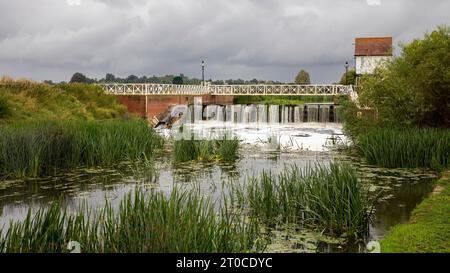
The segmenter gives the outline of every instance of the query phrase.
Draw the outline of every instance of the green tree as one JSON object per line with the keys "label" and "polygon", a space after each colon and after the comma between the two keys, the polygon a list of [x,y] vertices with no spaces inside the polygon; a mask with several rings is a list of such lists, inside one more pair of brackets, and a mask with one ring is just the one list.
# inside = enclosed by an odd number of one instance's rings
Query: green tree
{"label": "green tree", "polygon": [[295,78],[295,83],[301,85],[307,85],[311,84],[310,77],[309,73],[303,69],[299,71],[299,72]]}
{"label": "green tree", "polygon": [[108,82],[114,82],[116,79],[114,75],[110,73],[107,73],[105,77],[105,81]]}
{"label": "green tree", "polygon": [[349,70],[347,74],[347,80],[346,77],[346,73],[344,72],[341,78],[339,83],[343,85],[347,84],[350,85],[355,85],[356,83],[356,70],[357,69],[353,68]]}
{"label": "green tree", "polygon": [[87,83],[88,81],[87,77],[81,73],[77,72],[75,73],[74,73],[70,81],[70,83]]}
{"label": "green tree", "polygon": [[174,84],[181,85],[183,84],[183,79],[182,75],[178,76],[173,77],[172,83]]}
{"label": "green tree", "polygon": [[126,78],[126,82],[129,83],[137,83],[139,80],[140,79],[136,76],[134,75],[130,75]]}
{"label": "green tree", "polygon": [[391,126],[439,127],[450,128],[450,27],[441,27],[421,39],[417,39],[409,44],[402,46],[402,55],[376,70],[374,75],[366,75],[361,78],[361,85],[358,91],[360,105],[368,106],[377,111],[378,119],[372,123],[382,127]]}

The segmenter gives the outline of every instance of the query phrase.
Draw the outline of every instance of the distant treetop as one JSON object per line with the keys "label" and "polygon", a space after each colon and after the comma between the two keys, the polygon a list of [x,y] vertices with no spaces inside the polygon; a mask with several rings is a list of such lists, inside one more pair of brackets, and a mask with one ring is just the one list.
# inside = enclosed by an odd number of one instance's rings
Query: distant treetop
{"label": "distant treetop", "polygon": [[299,71],[299,72],[295,78],[295,83],[301,85],[307,85],[311,84],[310,77],[309,73],[303,69]]}
{"label": "distant treetop", "polygon": [[70,83],[85,83],[87,82],[87,78],[84,74],[77,72],[76,73],[75,72],[71,78]]}

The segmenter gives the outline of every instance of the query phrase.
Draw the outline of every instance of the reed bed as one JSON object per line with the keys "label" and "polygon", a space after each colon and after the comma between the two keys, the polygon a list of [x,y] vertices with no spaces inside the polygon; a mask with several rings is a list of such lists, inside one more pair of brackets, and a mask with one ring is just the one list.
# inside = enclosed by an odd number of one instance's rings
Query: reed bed
{"label": "reed bed", "polygon": [[430,168],[439,171],[446,167],[450,166],[450,130],[432,129],[381,129],[371,133],[359,137],[357,143],[357,149],[362,156],[371,164],[386,167],[419,168],[417,167]]}
{"label": "reed bed", "polygon": [[16,177],[52,175],[60,171],[82,166],[104,166],[127,160],[136,160],[142,156],[151,157],[157,150],[162,149],[163,141],[143,120],[117,120],[95,121],[69,120],[67,121],[41,121],[17,123],[0,127],[0,176],[7,177]]}
{"label": "reed bed", "polygon": [[232,187],[233,204],[247,211],[251,217],[258,218],[269,227],[275,228],[278,226],[294,224],[301,228],[308,228],[321,231],[333,236],[346,236],[351,239],[361,238],[367,231],[374,212],[374,203],[376,198],[369,198],[367,185],[360,181],[356,173],[352,167],[346,164],[332,164],[328,167],[319,165],[301,171],[296,165],[287,167],[277,176],[265,171],[258,177],[252,177],[245,185]]}
{"label": "reed bed", "polygon": [[226,162],[234,161],[238,158],[239,140],[235,139],[225,139],[213,140],[207,140],[185,139],[175,140],[174,145],[173,154],[173,158],[175,162],[185,162],[194,160],[203,161],[214,161],[216,160]]}
{"label": "reed bed", "polygon": [[181,192],[175,189],[168,198],[160,192],[138,190],[131,192],[122,200],[118,209],[113,209],[109,203],[95,213],[84,205],[74,213],[70,213],[56,202],[48,209],[40,209],[33,215],[30,210],[25,220],[10,223],[10,227],[0,238],[0,252],[68,252],[67,246],[70,241],[76,241],[80,243],[81,251],[89,253],[106,252],[125,252],[129,253],[146,252],[182,253],[229,252],[244,252],[261,251],[265,246],[258,241],[259,229],[257,221],[243,218],[225,209],[218,213],[214,212],[214,205],[209,199],[202,197],[198,190],[194,190]]}

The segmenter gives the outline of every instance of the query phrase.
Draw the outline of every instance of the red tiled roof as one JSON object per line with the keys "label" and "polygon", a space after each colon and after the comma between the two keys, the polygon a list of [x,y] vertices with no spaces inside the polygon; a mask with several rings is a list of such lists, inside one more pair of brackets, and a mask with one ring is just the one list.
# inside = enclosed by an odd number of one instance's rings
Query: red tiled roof
{"label": "red tiled roof", "polygon": [[378,37],[374,38],[356,38],[355,43],[355,56],[392,56],[392,37]]}

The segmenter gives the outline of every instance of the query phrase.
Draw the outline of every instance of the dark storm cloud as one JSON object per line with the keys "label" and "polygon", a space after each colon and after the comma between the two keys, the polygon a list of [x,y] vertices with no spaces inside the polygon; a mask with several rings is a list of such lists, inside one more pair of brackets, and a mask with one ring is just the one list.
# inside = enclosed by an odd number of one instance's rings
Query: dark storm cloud
{"label": "dark storm cloud", "polygon": [[202,59],[207,60],[207,77],[216,79],[239,78],[257,78],[290,81],[300,68],[308,68],[314,82],[332,82],[337,80],[343,69],[343,62],[353,60],[353,39],[358,36],[393,36],[396,41],[408,41],[441,24],[450,24],[450,17],[446,14],[450,8],[450,1],[442,0],[421,1],[403,0],[381,0],[381,5],[367,5],[377,0],[308,1],[292,0],[176,0],[154,1],[136,0],[129,1],[113,0],[18,0],[12,1],[0,0],[0,74],[37,79],[67,80],[76,71],[80,71],[92,77],[103,77],[108,71],[120,76],[182,73],[199,78],[199,64]]}

